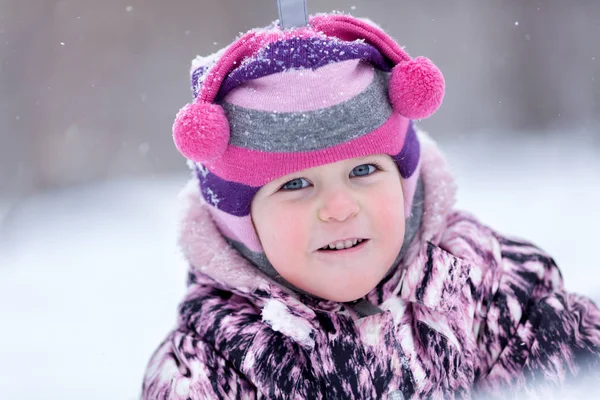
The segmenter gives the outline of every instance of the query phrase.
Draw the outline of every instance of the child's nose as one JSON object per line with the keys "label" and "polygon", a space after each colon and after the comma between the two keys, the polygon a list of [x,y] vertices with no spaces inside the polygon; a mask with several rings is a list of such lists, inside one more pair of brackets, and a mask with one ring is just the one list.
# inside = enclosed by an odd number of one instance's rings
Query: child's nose
{"label": "child's nose", "polygon": [[339,189],[328,195],[322,205],[319,209],[318,214],[319,219],[325,222],[331,221],[332,220],[343,221],[357,214],[360,209],[358,202],[349,191]]}

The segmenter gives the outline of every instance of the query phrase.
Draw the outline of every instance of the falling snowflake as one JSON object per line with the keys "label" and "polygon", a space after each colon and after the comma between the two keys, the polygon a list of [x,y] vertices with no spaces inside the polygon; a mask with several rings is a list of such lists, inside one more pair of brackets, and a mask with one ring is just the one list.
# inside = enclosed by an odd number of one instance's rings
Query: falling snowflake
{"label": "falling snowflake", "polygon": [[145,142],[142,142],[138,147],[138,152],[143,155],[145,155],[149,152],[150,148],[150,147],[149,143]]}

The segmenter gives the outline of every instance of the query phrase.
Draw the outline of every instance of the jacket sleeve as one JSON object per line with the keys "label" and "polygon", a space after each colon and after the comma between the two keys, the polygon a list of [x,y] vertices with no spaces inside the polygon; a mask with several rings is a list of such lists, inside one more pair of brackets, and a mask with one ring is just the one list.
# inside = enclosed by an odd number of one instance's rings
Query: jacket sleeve
{"label": "jacket sleeve", "polygon": [[227,399],[256,399],[256,388],[249,382],[210,346],[199,339],[193,333],[175,330],[161,344],[152,356],[147,368],[143,382],[141,400],[152,400]]}
{"label": "jacket sleeve", "polygon": [[487,227],[467,213],[455,212],[449,216],[447,226],[440,245],[448,251],[471,265],[468,290],[473,312],[472,332],[475,348],[472,365],[474,384],[473,390],[487,399],[497,395],[522,398],[523,393],[556,394],[557,387],[578,386],[577,382],[583,379],[596,385],[600,382],[600,310],[589,298],[567,292],[564,287],[561,273],[551,257],[533,244],[519,239],[502,235]]}
{"label": "jacket sleeve", "polygon": [[554,390],[575,384],[589,378],[597,380],[600,376],[600,311],[594,302],[583,296],[567,292],[564,287],[561,274],[553,259],[534,245],[517,239],[508,238],[490,231],[499,253],[496,271],[488,270],[488,274],[494,276],[493,283],[482,293],[481,302],[485,318],[482,322],[477,341],[480,356],[478,389],[495,392],[508,391],[515,395],[523,393],[550,393]]}

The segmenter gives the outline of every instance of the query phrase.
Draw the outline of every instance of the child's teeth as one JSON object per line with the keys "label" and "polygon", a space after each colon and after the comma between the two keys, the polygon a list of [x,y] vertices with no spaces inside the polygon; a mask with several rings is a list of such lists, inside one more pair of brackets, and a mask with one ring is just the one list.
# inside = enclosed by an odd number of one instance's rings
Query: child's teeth
{"label": "child's teeth", "polygon": [[351,240],[347,240],[342,242],[338,242],[334,244],[330,244],[320,249],[325,250],[338,250],[350,248],[363,241],[363,239],[355,239]]}

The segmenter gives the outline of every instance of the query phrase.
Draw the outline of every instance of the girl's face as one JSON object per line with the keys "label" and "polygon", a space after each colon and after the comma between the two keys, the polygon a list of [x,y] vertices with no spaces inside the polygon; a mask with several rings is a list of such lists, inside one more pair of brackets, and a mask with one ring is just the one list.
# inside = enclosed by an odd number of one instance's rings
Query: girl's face
{"label": "girl's face", "polygon": [[[251,205],[251,215],[256,230],[267,257],[275,269],[282,277],[295,286],[318,297],[339,302],[351,301],[362,297],[375,287],[391,267],[402,246],[405,228],[402,184],[399,172],[393,159],[387,155],[372,155],[366,157],[354,158],[303,170],[277,179],[263,186],[256,194]],[[329,244],[339,248],[356,243],[351,249],[331,250]]]}

